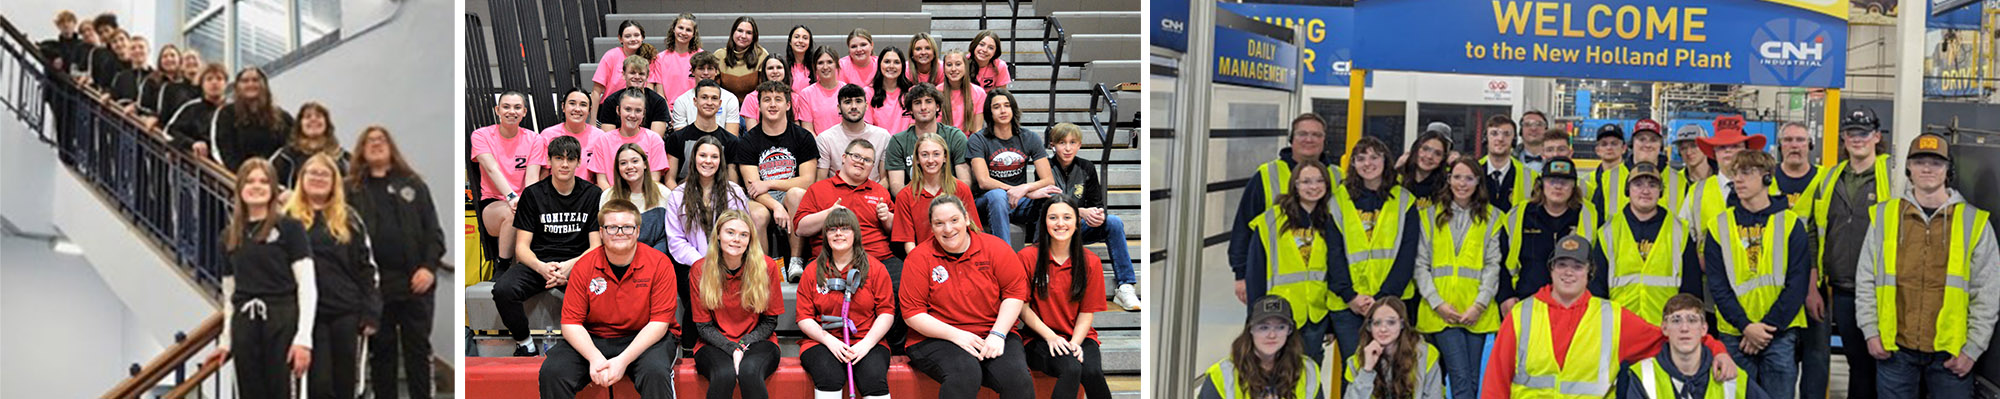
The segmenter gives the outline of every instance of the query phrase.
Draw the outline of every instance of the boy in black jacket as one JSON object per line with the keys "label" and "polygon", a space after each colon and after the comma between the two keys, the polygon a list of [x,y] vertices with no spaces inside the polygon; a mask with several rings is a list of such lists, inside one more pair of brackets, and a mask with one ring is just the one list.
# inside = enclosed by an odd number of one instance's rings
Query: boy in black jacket
{"label": "boy in black jacket", "polygon": [[1084,243],[1105,242],[1114,271],[1116,288],[1113,302],[1128,311],[1138,311],[1143,305],[1137,294],[1137,279],[1127,247],[1124,224],[1121,219],[1106,212],[1106,188],[1090,162],[1076,156],[1081,146],[1081,129],[1072,123],[1059,123],[1048,130],[1048,137],[1056,155],[1052,163],[1055,185],[1068,195],[1078,198],[1081,207],[1078,212],[1084,224],[1080,233]]}

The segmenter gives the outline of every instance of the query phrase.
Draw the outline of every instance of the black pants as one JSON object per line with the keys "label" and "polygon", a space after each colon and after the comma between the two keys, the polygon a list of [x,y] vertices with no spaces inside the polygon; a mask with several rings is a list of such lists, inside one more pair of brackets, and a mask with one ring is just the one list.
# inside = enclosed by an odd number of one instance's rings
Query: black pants
{"label": "black pants", "polygon": [[287,356],[297,330],[298,309],[295,297],[263,297],[263,312],[243,310],[243,302],[233,302],[231,354],[236,366],[238,396],[246,398],[283,398],[291,396],[290,367]]}
{"label": "black pants", "polygon": [[[562,339],[550,348],[539,372],[539,383],[540,397],[544,399],[561,398],[574,398],[579,391],[592,383],[588,375],[590,363],[570,345],[567,339]],[[672,336],[668,335],[646,349],[627,367],[625,377],[631,381],[643,399],[670,399],[674,397],[673,375],[677,351],[673,349],[675,344]],[[636,335],[618,338],[589,337],[596,349],[607,359],[622,354],[635,339]]]}
{"label": "black pants", "polygon": [[[528,339],[530,334],[526,312],[523,304],[527,299],[549,290],[543,286],[548,282],[542,275],[524,264],[516,263],[502,272],[495,282],[492,292],[494,302],[503,324],[508,330],[513,339],[519,341]],[[563,285],[552,289],[564,289]]]}
{"label": "black pants", "polygon": [[315,399],[355,399],[359,373],[359,361],[360,315],[352,312],[323,312],[317,314],[313,334],[312,360],[308,376],[308,397]]}
{"label": "black pants", "polygon": [[1848,392],[1852,395],[1856,392],[1877,392],[1877,374],[1876,359],[1869,354],[1866,340],[1858,326],[1855,305],[1856,300],[1853,292],[1842,292],[1836,289],[1832,299],[1831,307],[1838,334],[1842,337],[1843,349],[1848,367]]}
{"label": "black pants", "polygon": [[395,383],[400,373],[410,398],[431,399],[434,390],[430,356],[432,352],[430,337],[434,312],[434,298],[427,294],[384,303],[377,333],[371,339],[369,345],[371,385],[376,399],[396,399],[400,397]]}
{"label": "black pants", "polygon": [[691,327],[696,325],[693,320],[692,313],[692,307],[687,304],[693,304],[690,289],[691,266],[674,262],[674,266],[677,283],[677,292],[679,300],[676,310],[680,321],[676,328],[680,329],[680,347],[685,350],[693,350],[699,334]]}
{"label": "black pants", "polygon": [[1081,343],[1082,361],[1071,355],[1058,355],[1052,356],[1049,352],[1049,342],[1044,340],[1034,340],[1025,344],[1025,353],[1029,368],[1057,378],[1056,384],[1053,388],[1051,398],[1076,398],[1080,386],[1088,399],[1110,399],[1110,392],[1103,372],[1101,355],[1098,343],[1094,340],[1086,339]]}
{"label": "black pants", "polygon": [[[826,346],[818,345],[801,353],[799,362],[811,379],[815,390],[836,392],[845,390],[848,382],[848,365],[838,360]],[[886,345],[877,344],[858,362],[853,365],[853,380],[856,392],[863,396],[885,396],[890,394],[887,379],[887,369],[891,355]]]}
{"label": "black pants", "polygon": [[892,354],[908,355],[905,344],[907,338],[908,328],[902,320],[902,315],[900,303],[900,283],[904,259],[888,256],[881,259],[892,280],[892,301],[896,317],[892,317],[892,322],[882,341],[890,349]]}
{"label": "black pants", "polygon": [[1032,399],[1034,392],[1033,380],[1028,370],[1020,337],[1011,333],[1005,341],[1006,348],[999,358],[982,360],[949,341],[941,339],[927,339],[909,347],[910,365],[938,382],[940,386],[938,393],[940,399],[974,398],[981,386],[991,388],[1003,399]]}
{"label": "black pants", "polygon": [[731,399],[740,389],[741,399],[764,399],[769,397],[766,381],[778,368],[778,346],[770,341],[761,341],[748,345],[740,364],[734,364],[731,351],[714,346],[705,346],[695,353],[696,371],[708,380],[707,399]]}

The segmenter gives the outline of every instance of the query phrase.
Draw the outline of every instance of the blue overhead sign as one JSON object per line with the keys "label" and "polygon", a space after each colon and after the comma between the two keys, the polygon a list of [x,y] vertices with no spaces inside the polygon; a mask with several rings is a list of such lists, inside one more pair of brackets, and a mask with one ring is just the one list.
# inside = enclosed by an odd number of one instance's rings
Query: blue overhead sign
{"label": "blue overhead sign", "polygon": [[1214,60],[1214,81],[1218,82],[1287,91],[1293,91],[1297,83],[1298,47],[1284,41],[1254,33],[1217,25],[1215,29]]}
{"label": "blue overhead sign", "polygon": [[1150,0],[1150,7],[1153,18],[1149,19],[1150,25],[1151,42],[1153,46],[1165,48],[1180,52],[1186,52],[1188,39],[1186,30],[1190,13],[1189,0]]}
{"label": "blue overhead sign", "polygon": [[1347,6],[1311,6],[1284,4],[1241,3],[1218,3],[1221,9],[1236,13],[1248,18],[1291,29],[1301,29],[1303,69],[1302,73],[1303,83],[1309,85],[1322,85],[1345,86],[1349,84],[1353,49],[1355,40],[1353,33],[1354,8]]}

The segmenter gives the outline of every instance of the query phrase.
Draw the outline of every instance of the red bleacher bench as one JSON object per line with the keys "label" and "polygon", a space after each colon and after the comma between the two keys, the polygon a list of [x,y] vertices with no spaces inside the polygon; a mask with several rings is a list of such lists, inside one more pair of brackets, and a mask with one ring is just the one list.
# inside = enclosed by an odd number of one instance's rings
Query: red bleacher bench
{"label": "red bleacher bench", "polygon": [[[537,399],[539,370],[544,357],[466,357],[465,362],[465,397],[504,399],[512,398]],[[894,356],[889,366],[888,379],[892,396],[899,398],[936,398],[939,383],[909,366],[907,356]],[[778,370],[766,381],[772,398],[811,398],[814,392],[811,380],[795,356],[780,358]],[[702,399],[706,393],[706,380],[696,372],[693,359],[677,360],[675,378],[676,396],[681,399]],[[629,379],[623,379],[609,389],[592,385],[578,394],[578,399],[639,399],[638,395]],[[1031,370],[1036,386],[1036,399],[1049,397],[1056,379]],[[982,389],[978,398],[997,399],[998,395],[989,389]]]}

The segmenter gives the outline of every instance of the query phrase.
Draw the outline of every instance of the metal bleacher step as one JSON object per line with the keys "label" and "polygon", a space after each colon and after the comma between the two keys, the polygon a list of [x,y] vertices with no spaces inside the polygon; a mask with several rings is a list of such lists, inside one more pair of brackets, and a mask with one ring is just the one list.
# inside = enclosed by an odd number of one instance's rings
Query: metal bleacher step
{"label": "metal bleacher step", "polygon": [[[963,19],[975,21],[981,16],[981,5],[976,3],[955,4],[951,3],[926,3],[922,5],[922,11],[931,15],[933,19]],[[993,4],[985,5],[985,14],[989,20],[998,20],[1004,23],[1004,19],[1012,15],[1013,10],[1004,0]],[[1035,17],[1034,8],[1034,3],[1023,2],[1020,6],[1020,15],[1024,18]],[[993,23],[989,21],[989,26]]]}
{"label": "metal bleacher step", "polygon": [[[934,18],[931,23],[930,28],[934,32],[956,30],[967,30],[976,31],[980,30],[979,19]],[[1024,12],[1022,18],[1018,20],[1018,26],[1013,28],[1017,29],[1024,34],[1031,31],[1038,35],[1044,28],[1044,20]],[[986,29],[997,30],[995,31],[1010,29],[1010,22],[1005,14],[1000,17],[988,21]]]}
{"label": "metal bleacher step", "polygon": [[[1016,71],[1015,77],[1017,81],[1028,80],[1050,80],[1051,72],[1050,68],[1021,68]],[[1078,68],[1064,67],[1056,76],[1058,79],[1071,80],[1081,79],[1082,75],[1082,68]]]}
{"label": "metal bleacher step", "polygon": [[[727,33],[730,25],[737,17],[749,17],[756,20],[762,35],[788,36],[790,26],[807,25],[817,36],[831,34],[844,35],[853,29],[860,28],[868,30],[875,35],[892,34],[910,34],[935,28],[930,15],[920,12],[848,12],[838,13],[816,12],[776,12],[772,13],[694,13],[698,26],[708,33]],[[670,32],[672,22],[678,17],[679,13],[630,13],[626,14],[609,14],[604,17],[608,29],[614,28],[626,20],[638,22],[647,33],[662,34]],[[722,41],[708,41],[704,37],[705,48],[720,48]]]}
{"label": "metal bleacher step", "polygon": [[[847,52],[845,47],[847,32],[843,30],[836,34],[814,30],[814,45],[830,47],[837,56],[845,56]],[[913,34],[905,32],[872,33],[878,47],[893,46],[907,48]],[[764,34],[759,36],[758,44],[768,51],[776,54],[786,48],[788,38],[783,35]],[[598,57],[618,45],[618,37],[592,37],[592,56]],[[727,36],[716,36],[704,35],[699,39],[706,49],[722,48],[727,42]],[[653,35],[654,31],[648,30],[648,36],[644,39],[645,43],[653,43],[657,49],[665,41],[666,35]]]}

